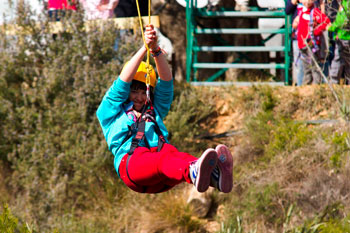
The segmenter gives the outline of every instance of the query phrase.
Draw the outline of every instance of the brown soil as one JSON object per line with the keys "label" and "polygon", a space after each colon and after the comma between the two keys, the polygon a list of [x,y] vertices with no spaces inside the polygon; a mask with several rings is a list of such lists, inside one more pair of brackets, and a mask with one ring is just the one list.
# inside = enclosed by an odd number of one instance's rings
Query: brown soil
{"label": "brown soil", "polygon": [[[333,95],[329,88],[325,85],[320,86],[318,85],[311,85],[309,86],[296,87],[292,86],[277,87],[273,89],[274,96],[278,99],[278,106],[276,107],[278,112],[286,112],[290,111],[290,117],[297,121],[304,121],[324,119],[331,119],[335,116],[339,117],[337,106]],[[240,130],[244,121],[247,116],[239,107],[235,108],[234,98],[248,91],[251,87],[237,87],[235,90],[236,94],[232,95],[228,92],[217,97],[216,104],[216,109],[218,113],[216,121],[216,127],[212,129],[211,133],[216,134],[234,130]],[[219,92],[221,91],[220,87],[214,87],[214,91]],[[323,93],[325,95],[320,97]]]}

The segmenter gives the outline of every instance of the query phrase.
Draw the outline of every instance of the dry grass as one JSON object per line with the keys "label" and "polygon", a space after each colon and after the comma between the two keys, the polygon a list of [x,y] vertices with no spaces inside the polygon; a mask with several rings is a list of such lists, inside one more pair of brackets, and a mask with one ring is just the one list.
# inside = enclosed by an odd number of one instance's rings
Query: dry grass
{"label": "dry grass", "polygon": [[6,166],[4,166],[2,161],[0,161],[0,192],[1,194],[0,199],[0,203],[2,207],[2,203],[5,203],[9,201],[10,199],[10,193],[7,185],[6,184],[6,177],[9,177],[10,172],[8,170]]}
{"label": "dry grass", "polygon": [[[49,221],[64,232],[141,232],[145,233],[166,232],[216,232],[223,222],[227,228],[222,231],[237,229],[237,217],[242,217],[242,226],[245,232],[256,230],[260,232],[282,232],[288,209],[291,205],[296,205],[288,224],[288,230],[301,225],[321,213],[332,213],[326,217],[343,218],[350,208],[349,192],[350,186],[347,181],[350,174],[349,161],[345,155],[349,152],[343,151],[343,142],[334,142],[334,136],[346,133],[343,121],[328,125],[300,125],[300,129],[288,128],[293,126],[292,122],[296,122],[317,119],[337,119],[341,118],[330,93],[323,86],[291,87],[274,88],[257,86],[249,88],[226,87],[222,88],[197,88],[187,91],[204,103],[214,104],[214,113],[201,120],[201,127],[211,133],[222,133],[227,131],[244,129],[244,133],[226,138],[215,138],[211,140],[199,140],[201,145],[211,146],[220,143],[226,143],[234,154],[234,190],[230,194],[220,195],[214,194],[214,203],[219,207],[213,209],[209,219],[199,219],[195,217],[194,210],[186,204],[186,190],[189,184],[183,184],[166,193],[155,195],[139,194],[129,190],[107,174],[98,188],[91,187],[90,208],[70,212],[66,215]],[[246,125],[251,120],[257,121],[261,126],[270,125],[261,129],[266,137],[266,144],[257,147],[252,137],[259,137],[256,127],[248,131]],[[313,136],[304,143],[299,144],[294,140],[300,140],[295,135],[305,133]],[[258,117],[263,113],[271,113],[272,121],[263,121],[270,118]],[[330,160],[335,153],[339,157],[336,164]],[[15,207],[26,205],[30,208],[28,203],[17,203]],[[270,145],[277,142],[283,144],[276,147]],[[296,134],[284,137],[289,132]],[[1,194],[5,186],[0,186]],[[198,90],[201,94],[191,93]],[[287,118],[291,121],[280,120]],[[332,212],[329,208],[337,209]],[[88,226],[85,230],[82,225]],[[274,140],[279,137],[279,141]],[[20,210],[15,208],[15,212]]]}
{"label": "dry grass", "polygon": [[[339,120],[337,124],[309,125],[306,129],[315,133],[312,139],[308,140],[304,146],[295,148],[291,151],[281,151],[267,161],[261,158],[266,156],[265,152],[261,155],[261,150],[255,150],[256,146],[251,140],[249,131],[242,135],[232,137],[230,141],[235,158],[234,191],[231,197],[232,205],[242,204],[246,200],[251,188],[263,190],[268,184],[277,184],[280,194],[270,200],[281,212],[279,218],[284,219],[286,210],[290,204],[295,203],[296,207],[290,221],[295,226],[303,224],[306,219],[315,217],[320,212],[327,210],[328,206],[333,206],[340,202],[348,210],[348,197],[345,193],[349,188],[345,178],[348,174],[346,166],[347,162],[343,162],[343,168],[335,172],[330,161],[331,156],[334,152],[334,147],[326,137],[330,138],[337,132],[341,134],[347,131],[342,125],[341,116],[330,91],[323,86],[307,86],[303,87],[284,87],[271,89],[264,87],[242,88],[232,88],[230,100],[216,102],[221,109],[218,119],[227,121],[219,124],[223,127],[217,128],[217,133],[223,132],[222,128],[226,130],[229,125],[234,126],[235,129],[244,127],[246,120],[257,114],[263,108],[267,93],[271,91],[274,104],[273,112],[275,117],[287,117],[297,122],[320,119],[334,119]],[[239,205],[232,209],[225,208],[227,218],[231,223],[240,212],[246,217],[245,230],[251,230],[258,229],[258,232],[276,232],[281,230],[281,225],[270,225],[266,223],[268,216],[260,215],[247,216],[247,208]],[[339,216],[344,217],[345,211],[339,209]],[[342,92],[346,91],[349,87],[338,87]],[[228,97],[227,93],[220,95]],[[230,119],[229,115],[234,116]]]}

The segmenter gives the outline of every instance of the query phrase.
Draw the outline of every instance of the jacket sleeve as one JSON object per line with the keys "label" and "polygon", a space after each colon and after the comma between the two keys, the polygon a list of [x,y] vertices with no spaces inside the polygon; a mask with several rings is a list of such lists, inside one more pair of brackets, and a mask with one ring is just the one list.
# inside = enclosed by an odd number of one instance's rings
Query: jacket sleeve
{"label": "jacket sleeve", "polygon": [[113,120],[120,112],[122,109],[122,104],[128,99],[130,91],[130,83],[126,83],[119,78],[118,79],[114,81],[112,85],[106,93],[103,98],[100,105],[97,110],[96,114],[99,121],[101,125],[104,135],[106,136],[107,132],[108,129],[110,124]]}
{"label": "jacket sleeve", "polygon": [[330,19],[324,14],[319,10],[315,11],[313,17],[317,24],[314,30],[315,37],[321,34],[326,28],[329,23],[330,23]]}
{"label": "jacket sleeve", "polygon": [[167,81],[166,81],[159,79],[158,83],[155,88],[154,99],[154,105],[158,112],[162,120],[167,115],[170,109],[173,98],[173,80]]}
{"label": "jacket sleeve", "polygon": [[294,15],[295,12],[297,8],[297,5],[292,4],[291,1],[292,0],[288,0],[286,4],[285,11],[286,14],[290,15]]}

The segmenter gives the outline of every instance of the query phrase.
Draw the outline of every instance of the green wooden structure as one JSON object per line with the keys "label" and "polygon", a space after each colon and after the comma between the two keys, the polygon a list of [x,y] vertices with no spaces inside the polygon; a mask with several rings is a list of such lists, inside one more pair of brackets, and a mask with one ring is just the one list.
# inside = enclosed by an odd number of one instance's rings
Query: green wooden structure
{"label": "green wooden structure", "polygon": [[[289,81],[290,52],[291,44],[291,17],[285,14],[284,9],[269,10],[255,7],[246,12],[235,11],[228,9],[222,9],[215,11],[208,10],[204,8],[196,8],[197,0],[187,0],[186,14],[187,32],[187,48],[186,53],[187,57],[186,66],[186,78],[187,82],[198,82],[196,75],[198,69],[218,69],[219,71],[204,80],[206,82],[213,82],[230,68],[249,69],[285,69],[284,85],[288,85]],[[285,20],[285,25],[283,28],[275,29],[241,28],[202,28],[198,22],[198,18],[227,18],[229,17],[282,18]],[[197,37],[202,34],[211,34],[218,37],[223,34],[261,34],[269,32],[270,36],[263,40],[260,46],[232,46],[228,45],[222,46],[202,46],[197,43]],[[198,63],[198,52],[237,52],[240,56],[232,63],[215,63],[215,61],[208,63]],[[254,63],[254,59],[248,53],[252,54],[252,52],[284,52],[284,63]],[[284,46],[264,46],[266,42],[278,34],[284,34]],[[248,58],[250,63],[240,63],[243,57]]]}

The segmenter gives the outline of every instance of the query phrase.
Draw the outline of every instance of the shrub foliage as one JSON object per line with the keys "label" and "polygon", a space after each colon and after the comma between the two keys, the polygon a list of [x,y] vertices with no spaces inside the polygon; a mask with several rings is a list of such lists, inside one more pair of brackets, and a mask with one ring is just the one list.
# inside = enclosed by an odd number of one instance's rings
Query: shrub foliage
{"label": "shrub foliage", "polygon": [[[48,33],[49,24],[46,17],[34,22],[29,6],[18,5],[16,23],[23,27],[23,31],[16,31],[15,35],[6,35],[4,30],[0,35],[0,132],[0,158],[4,166],[11,167],[11,176],[6,181],[16,198],[26,205],[26,211],[14,208],[19,217],[32,224],[41,231],[52,231],[56,229],[73,232],[82,230],[80,226],[75,225],[74,215],[85,210],[93,210],[120,200],[128,193],[125,187],[118,179],[113,166],[113,158],[107,147],[95,114],[97,108],[105,92],[119,73],[123,64],[142,44],[141,36],[137,34],[128,34],[119,40],[119,47],[116,52],[113,47],[117,35],[115,27],[106,23],[102,28],[95,26],[85,31],[83,17],[79,11],[65,17],[62,22],[64,31],[57,34]],[[171,138],[183,150],[187,144],[182,146],[180,141],[190,142],[193,135],[203,131],[198,124],[214,111],[202,102],[197,103],[198,92],[193,92],[188,88],[183,94],[176,93],[173,113],[167,118],[171,129],[176,131]],[[94,232],[101,227],[101,223],[89,224],[89,231]],[[185,108],[189,109],[186,115],[181,115]],[[185,98],[193,98],[189,103]],[[63,221],[69,225],[61,225]]]}
{"label": "shrub foliage", "polygon": [[82,208],[91,208],[92,204],[98,202],[100,192],[108,188],[111,197],[117,194],[118,184],[110,177],[116,178],[112,155],[107,149],[106,144],[95,116],[95,112],[104,93],[120,71],[122,63],[140,44],[124,41],[117,51],[112,50],[117,30],[111,25],[105,25],[103,30],[97,27],[85,32],[82,16],[79,12],[66,18],[62,23],[66,31],[54,35],[47,33],[48,21],[42,18],[41,27],[35,27],[38,22],[30,20],[32,16],[27,5],[19,5],[17,23],[31,29],[31,34],[18,31],[12,36],[1,33],[0,64],[0,132],[0,159],[12,168],[11,178],[7,181],[17,197],[26,203],[27,212],[22,212],[28,220],[40,225],[42,229],[49,229],[54,225],[55,217],[67,211]]}
{"label": "shrub foliage", "polygon": [[[106,145],[95,112],[105,92],[120,71],[124,62],[141,44],[140,35],[128,35],[124,38],[120,38],[118,51],[113,50],[117,28],[106,23],[102,29],[96,25],[86,32],[80,10],[62,20],[65,31],[54,35],[48,33],[48,19],[34,21],[27,5],[19,5],[16,23],[31,31],[21,30],[12,35],[0,31],[0,132],[0,159],[1,175],[6,184],[1,183],[0,190],[6,189],[6,195],[0,195],[0,202],[9,202],[13,214],[5,204],[0,217],[0,232],[43,232],[138,232],[143,227],[164,231],[171,229],[178,232],[200,232],[208,220],[196,219],[183,197],[183,185],[165,194],[143,196],[127,189],[117,177],[113,164],[113,158]],[[272,87],[254,86],[237,94],[237,89],[227,90],[234,100],[233,106],[215,106],[215,101],[224,89],[219,90],[195,88],[187,85],[176,83],[174,103],[165,121],[170,133],[169,141],[183,151],[199,155],[205,148],[214,146],[214,140],[204,141],[195,136],[208,134],[219,109],[229,113],[241,111],[243,135],[228,139],[239,148],[235,151],[234,190],[223,198],[219,195],[213,195],[218,212],[208,214],[221,220],[221,232],[288,232],[349,232],[349,186],[347,180],[349,176],[349,127],[329,126],[325,127],[311,126],[295,120],[292,115],[303,108],[312,117],[325,109],[337,116],[331,96],[323,87],[317,89],[312,98],[303,99],[296,94],[287,103],[282,103]]]}

